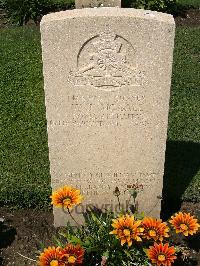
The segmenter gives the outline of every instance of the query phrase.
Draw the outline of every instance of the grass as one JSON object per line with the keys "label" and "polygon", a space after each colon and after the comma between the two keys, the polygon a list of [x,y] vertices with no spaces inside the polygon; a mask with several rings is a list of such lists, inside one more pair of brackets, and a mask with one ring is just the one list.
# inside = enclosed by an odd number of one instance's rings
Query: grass
{"label": "grass", "polygon": [[[38,28],[24,28],[17,28],[1,30],[0,47],[0,107],[0,204],[17,208],[22,207],[32,207],[45,208],[49,207],[50,181],[45,113],[43,86],[40,36]],[[200,163],[200,113],[199,109],[200,95],[199,91],[200,85],[199,75],[200,71],[199,57],[200,51],[200,28],[178,28],[176,34],[172,83],[172,88],[170,108],[169,125],[163,193],[165,201],[173,203],[177,202],[182,198],[186,200],[200,202],[200,173],[198,170]]]}
{"label": "grass", "polygon": [[168,140],[167,145],[165,171],[164,182],[164,189],[163,193],[166,201],[175,207],[179,203],[181,198],[188,201],[200,202],[200,120],[200,66],[199,62],[200,50],[200,28],[187,28],[181,27],[176,30],[172,84],[169,119]]}
{"label": "grass", "polygon": [[8,205],[25,207],[48,206],[48,199],[47,194],[51,193],[49,185],[50,181],[47,140],[44,102],[40,38],[39,31],[35,28],[14,28],[10,29],[1,30],[0,47],[0,107],[0,170],[0,203]]}

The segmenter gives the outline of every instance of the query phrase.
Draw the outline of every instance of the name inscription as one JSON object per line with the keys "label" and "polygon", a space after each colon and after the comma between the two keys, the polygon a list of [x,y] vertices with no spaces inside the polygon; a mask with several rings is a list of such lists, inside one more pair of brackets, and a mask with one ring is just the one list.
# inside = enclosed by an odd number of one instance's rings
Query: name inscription
{"label": "name inscription", "polygon": [[144,126],[148,124],[147,115],[145,115],[143,108],[145,101],[145,95],[128,97],[122,96],[117,96],[110,100],[105,100],[99,97],[86,97],[82,96],[72,95],[73,96],[68,96],[66,102],[71,111],[64,115],[62,120],[58,120],[56,121],[52,120],[48,121],[49,126],[61,126],[75,125],[80,127],[83,126],[100,126],[98,127],[107,126],[120,126],[127,122],[132,125],[142,125]]}

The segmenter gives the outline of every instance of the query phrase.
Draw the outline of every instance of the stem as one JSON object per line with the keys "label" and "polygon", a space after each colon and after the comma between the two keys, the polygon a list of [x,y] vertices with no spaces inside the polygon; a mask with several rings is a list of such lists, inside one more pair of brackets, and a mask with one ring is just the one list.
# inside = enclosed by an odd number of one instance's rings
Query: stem
{"label": "stem", "polygon": [[71,213],[68,207],[67,208],[68,213],[72,219],[78,226],[79,228],[80,225],[74,218]]}
{"label": "stem", "polygon": [[126,213],[128,210],[130,205],[131,197],[132,197],[131,194],[127,202],[127,206],[128,208],[126,209]]}
{"label": "stem", "polygon": [[117,196],[119,206],[119,210],[121,210],[121,206],[119,198],[119,196]]}
{"label": "stem", "polygon": [[23,255],[18,252],[15,252],[22,257],[31,261],[38,262],[35,260],[30,258]]}

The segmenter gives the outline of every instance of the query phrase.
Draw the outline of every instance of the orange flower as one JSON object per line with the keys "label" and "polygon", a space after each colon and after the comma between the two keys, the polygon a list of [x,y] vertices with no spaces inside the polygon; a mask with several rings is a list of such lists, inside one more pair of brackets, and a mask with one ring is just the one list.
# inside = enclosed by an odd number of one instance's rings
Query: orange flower
{"label": "orange flower", "polygon": [[65,187],[61,188],[54,192],[50,198],[52,199],[52,201],[51,203],[57,207],[65,207],[70,209],[74,206],[81,203],[81,202],[83,198],[81,194],[80,195],[80,190],[73,188],[69,186],[63,186]]}
{"label": "orange flower", "polygon": [[164,245],[161,242],[160,244],[154,243],[154,246],[152,246],[147,250],[147,254],[149,258],[152,262],[152,263],[157,265],[158,266],[162,266],[160,265],[167,266],[171,266],[171,262],[172,264],[176,258],[175,254],[175,250],[173,246],[171,247],[170,248],[168,243]]}
{"label": "orange flower", "polygon": [[115,229],[109,233],[112,234],[114,234],[120,240],[121,244],[122,245],[124,245],[127,241],[128,246],[131,246],[133,240],[139,241],[143,241],[142,240],[140,236],[144,229],[141,226],[141,222],[140,220],[136,221],[133,216],[127,214],[113,220],[112,227]]}
{"label": "orange flower", "polygon": [[63,257],[65,260],[66,266],[82,265],[84,257],[84,249],[79,245],[77,245],[75,246],[69,243],[63,250]]}
{"label": "orange flower", "polygon": [[197,221],[197,219],[194,219],[194,216],[191,216],[190,213],[186,213],[178,212],[180,213],[176,213],[175,216],[172,216],[170,221],[169,221],[172,225],[176,231],[176,233],[182,233],[186,236],[195,234],[200,226]]}
{"label": "orange flower", "polygon": [[44,249],[44,252],[40,254],[38,265],[41,266],[65,266],[65,264],[62,257],[62,251],[60,247],[54,248],[56,247],[49,247],[46,249]]}
{"label": "orange flower", "polygon": [[169,233],[169,228],[166,223],[162,222],[162,220],[155,219],[150,217],[145,217],[142,222],[142,226],[144,229],[144,230],[143,234],[144,238],[150,239],[154,239],[156,241],[158,240],[163,241],[164,236],[165,237],[169,237],[168,231]]}

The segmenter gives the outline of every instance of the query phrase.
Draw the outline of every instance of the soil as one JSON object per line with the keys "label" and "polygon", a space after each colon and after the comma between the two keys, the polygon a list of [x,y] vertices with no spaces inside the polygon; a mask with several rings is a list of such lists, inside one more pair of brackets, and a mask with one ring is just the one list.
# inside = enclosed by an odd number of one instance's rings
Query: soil
{"label": "soil", "polygon": [[[0,208],[0,218],[4,220],[2,233],[0,230],[0,265],[5,266],[13,265],[16,266],[37,266],[36,262],[31,260],[36,260],[39,253],[43,248],[53,244],[53,239],[59,231],[53,227],[53,216],[52,211],[24,210],[20,210],[12,211],[8,208],[4,208]],[[183,252],[182,258],[185,257],[185,263],[181,258],[176,265],[186,266],[193,265],[200,265],[200,233],[192,237],[188,238],[187,242],[184,242],[182,238],[174,240],[175,242]],[[200,219],[200,204],[185,203],[182,204],[181,209],[195,215]]]}
{"label": "soil", "polygon": [[200,9],[189,9],[191,10],[183,11],[181,15],[175,17],[176,26],[184,26],[191,27],[200,26]]}
{"label": "soil", "polygon": [[36,263],[21,256],[26,256],[33,260],[37,259],[38,251],[43,249],[43,245],[47,247],[53,243],[52,241],[53,237],[56,233],[56,230],[53,226],[53,216],[52,212],[33,210],[20,210],[12,211],[8,208],[0,208],[0,218],[4,221],[2,230],[0,229],[0,265],[8,266],[11,265],[20,266],[31,265],[36,265]]}

